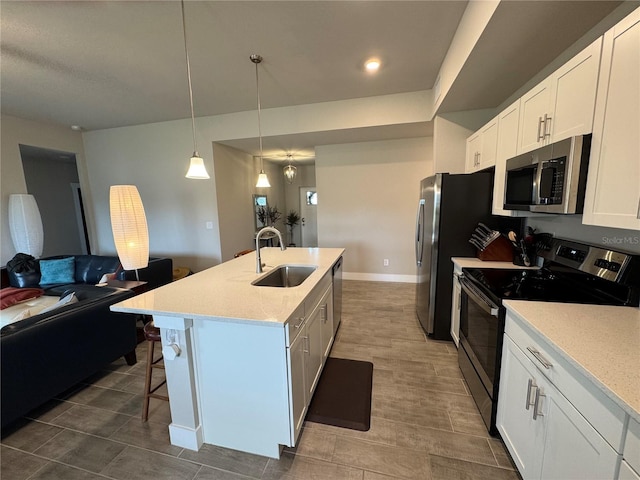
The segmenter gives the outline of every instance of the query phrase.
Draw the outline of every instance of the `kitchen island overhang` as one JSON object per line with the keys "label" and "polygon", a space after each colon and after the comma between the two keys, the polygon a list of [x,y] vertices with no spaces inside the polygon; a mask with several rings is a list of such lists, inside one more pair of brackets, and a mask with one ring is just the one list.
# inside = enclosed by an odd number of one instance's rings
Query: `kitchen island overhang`
{"label": "kitchen island overhang", "polygon": [[[333,341],[332,312],[332,268],[344,252],[344,248],[290,248],[284,251],[277,248],[263,248],[264,273],[255,273],[255,255],[246,255],[112,306],[112,311],[153,315],[155,324],[161,331],[172,419],[169,429],[172,444],[196,451],[205,443],[278,458],[283,446],[294,446],[312,393]],[[318,267],[299,286],[286,288],[255,286],[252,282],[280,265],[312,265]],[[316,343],[322,360],[319,366],[299,355],[303,351],[313,350]],[[300,392],[307,390],[301,405]],[[297,348],[304,341],[304,349]]]}

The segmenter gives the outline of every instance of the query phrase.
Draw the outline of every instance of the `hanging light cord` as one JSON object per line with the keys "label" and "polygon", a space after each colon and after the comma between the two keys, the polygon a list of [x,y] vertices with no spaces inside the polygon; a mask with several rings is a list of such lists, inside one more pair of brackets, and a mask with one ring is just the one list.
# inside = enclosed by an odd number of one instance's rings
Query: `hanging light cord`
{"label": "hanging light cord", "polygon": [[197,148],[194,113],[192,88],[191,75],[189,56],[187,46],[187,39],[185,19],[184,8],[184,0],[181,1],[183,32],[184,41],[187,72],[189,92],[190,106],[191,111],[192,127],[194,150],[194,157],[198,157]]}
{"label": "hanging light cord", "polygon": [[257,98],[258,123],[259,135],[260,158],[261,162],[261,173],[263,173],[263,148],[261,132],[261,111],[260,94],[259,83],[258,64],[262,62],[262,57],[259,55],[251,55],[250,59],[254,63],[255,67],[256,80]]}

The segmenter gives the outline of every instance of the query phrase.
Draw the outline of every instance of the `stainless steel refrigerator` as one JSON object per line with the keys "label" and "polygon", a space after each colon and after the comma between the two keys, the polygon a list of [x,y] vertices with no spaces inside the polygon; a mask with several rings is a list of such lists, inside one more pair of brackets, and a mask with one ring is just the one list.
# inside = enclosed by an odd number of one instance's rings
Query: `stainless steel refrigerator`
{"label": "stainless steel refrigerator", "polygon": [[513,229],[517,232],[521,232],[521,219],[491,216],[491,208],[493,184],[493,171],[470,174],[437,174],[421,181],[416,224],[415,242],[417,267],[416,314],[425,332],[436,340],[451,340],[450,328],[453,270],[452,256],[476,257],[476,250],[468,241],[478,223],[483,222],[495,229]]}

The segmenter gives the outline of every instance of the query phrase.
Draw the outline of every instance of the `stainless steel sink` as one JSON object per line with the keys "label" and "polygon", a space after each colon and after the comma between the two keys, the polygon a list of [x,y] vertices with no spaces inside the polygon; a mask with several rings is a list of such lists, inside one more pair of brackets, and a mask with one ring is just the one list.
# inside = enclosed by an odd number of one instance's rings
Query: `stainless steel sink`
{"label": "stainless steel sink", "polygon": [[255,286],[278,287],[284,288],[297,286],[303,283],[317,268],[317,266],[303,265],[281,265],[251,283]]}

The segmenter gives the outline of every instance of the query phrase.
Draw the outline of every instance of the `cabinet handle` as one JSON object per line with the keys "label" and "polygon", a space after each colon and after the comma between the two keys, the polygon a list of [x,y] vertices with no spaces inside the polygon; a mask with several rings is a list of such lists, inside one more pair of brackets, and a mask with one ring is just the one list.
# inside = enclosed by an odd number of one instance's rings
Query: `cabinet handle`
{"label": "cabinet handle", "polygon": [[547,124],[547,120],[549,122],[549,126],[550,125],[552,118],[546,114],[545,113],[544,120],[544,125],[543,138],[549,136],[550,138],[550,127],[548,132]]}
{"label": "cabinet handle", "polygon": [[538,129],[537,134],[537,140],[538,142],[542,140],[543,140],[544,137],[542,133],[541,135],[542,126],[545,120],[544,121],[543,117],[539,117]]}
{"label": "cabinet handle", "polygon": [[299,317],[299,323],[293,326],[297,329],[299,329],[302,325],[304,322],[304,317]]}
{"label": "cabinet handle", "polygon": [[527,394],[525,408],[528,411],[530,406],[534,405],[534,402],[531,401],[531,392],[532,388],[538,389],[538,388],[533,379],[529,379],[528,381]]}
{"label": "cabinet handle", "polygon": [[326,304],[321,307],[321,319],[325,321],[325,323],[327,319],[326,310]]}
{"label": "cabinet handle", "polygon": [[303,347],[303,352],[309,354],[308,336],[304,336],[303,339],[305,343],[304,344],[304,345],[306,348]]}
{"label": "cabinet handle", "polygon": [[546,397],[546,395],[541,393],[541,389],[537,386],[536,390],[533,408],[533,420],[537,420],[537,417],[541,417],[545,416],[541,413],[541,406],[540,397]]}
{"label": "cabinet handle", "polygon": [[527,349],[542,365],[545,369],[549,369],[553,367],[553,364],[548,361],[539,351],[530,347],[527,347]]}

